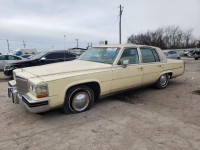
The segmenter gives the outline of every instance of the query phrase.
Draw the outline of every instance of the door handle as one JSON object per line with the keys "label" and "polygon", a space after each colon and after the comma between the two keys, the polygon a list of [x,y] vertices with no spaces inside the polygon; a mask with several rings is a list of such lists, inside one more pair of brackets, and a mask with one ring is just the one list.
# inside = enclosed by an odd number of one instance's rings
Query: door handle
{"label": "door handle", "polygon": [[161,67],[161,65],[157,65],[157,67]]}
{"label": "door handle", "polygon": [[136,69],[143,70],[143,67],[140,67]]}

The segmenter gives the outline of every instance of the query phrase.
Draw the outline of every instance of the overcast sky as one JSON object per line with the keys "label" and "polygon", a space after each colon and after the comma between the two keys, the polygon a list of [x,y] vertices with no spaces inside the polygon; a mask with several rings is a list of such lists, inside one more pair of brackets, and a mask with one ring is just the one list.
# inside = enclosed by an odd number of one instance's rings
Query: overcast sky
{"label": "overcast sky", "polygon": [[49,49],[53,48],[56,49],[64,48],[64,35],[66,35],[65,43],[65,47],[75,47],[76,43],[75,39],[79,39],[79,45],[85,48],[88,42],[92,42],[94,45],[103,40],[108,40],[109,43],[118,43],[119,39],[118,34],[119,9],[118,7],[121,3],[124,8],[122,19],[122,42],[126,44],[127,37],[134,33],[135,34],[148,31],[146,30],[153,30],[159,27],[170,25],[178,25],[183,29],[194,29],[193,34],[196,38],[200,38],[200,0],[72,0],[0,0],[0,51],[3,52],[7,51],[6,39],[9,39],[10,47],[12,49],[22,47],[22,42],[17,42],[24,40],[27,48],[35,47],[39,49]]}

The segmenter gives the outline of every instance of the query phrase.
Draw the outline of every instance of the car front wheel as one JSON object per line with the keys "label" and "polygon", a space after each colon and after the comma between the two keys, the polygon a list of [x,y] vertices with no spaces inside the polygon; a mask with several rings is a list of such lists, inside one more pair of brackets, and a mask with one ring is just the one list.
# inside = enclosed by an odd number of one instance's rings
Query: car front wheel
{"label": "car front wheel", "polygon": [[168,84],[169,80],[169,75],[167,74],[163,74],[163,76],[162,74],[156,83],[155,82],[155,87],[159,89],[166,88]]}
{"label": "car front wheel", "polygon": [[67,114],[72,113],[77,113],[85,111],[89,109],[93,106],[94,102],[94,93],[92,89],[86,86],[76,86],[71,88],[70,88],[68,92],[66,94],[65,102],[63,108],[63,112]]}

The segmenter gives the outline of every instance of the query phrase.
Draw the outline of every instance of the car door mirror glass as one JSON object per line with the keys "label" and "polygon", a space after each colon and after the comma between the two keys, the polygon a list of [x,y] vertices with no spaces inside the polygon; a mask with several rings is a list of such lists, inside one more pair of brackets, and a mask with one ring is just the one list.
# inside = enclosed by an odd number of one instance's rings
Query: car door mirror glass
{"label": "car door mirror glass", "polygon": [[129,65],[129,60],[123,60],[122,64],[123,68],[127,67],[128,63]]}
{"label": "car door mirror glass", "polygon": [[42,57],[40,60],[44,61],[45,59],[46,61],[46,57]]}

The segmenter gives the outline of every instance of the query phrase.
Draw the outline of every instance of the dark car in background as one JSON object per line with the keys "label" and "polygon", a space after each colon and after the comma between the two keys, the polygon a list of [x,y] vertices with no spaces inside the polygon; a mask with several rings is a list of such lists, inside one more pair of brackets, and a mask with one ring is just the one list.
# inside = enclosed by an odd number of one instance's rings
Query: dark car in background
{"label": "dark car in background", "polygon": [[5,66],[4,70],[4,74],[7,76],[11,76],[14,69],[28,67],[42,65],[53,63],[61,62],[66,61],[70,61],[76,59],[78,56],[76,54],[72,53],[62,50],[63,51],[59,50],[61,51],[42,52],[38,53],[35,55],[26,60],[22,61],[15,62],[13,63],[9,63]]}
{"label": "dark car in background", "polygon": [[200,51],[196,51],[194,55],[193,56],[195,60],[198,60],[200,57]]}

